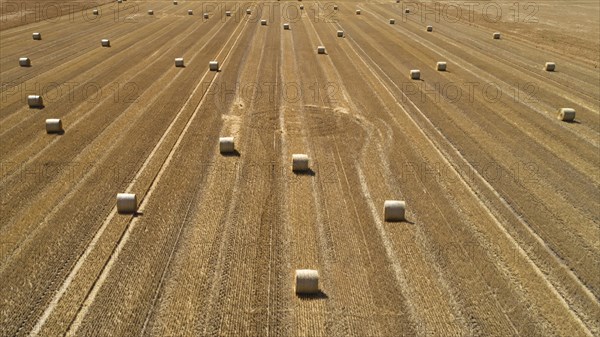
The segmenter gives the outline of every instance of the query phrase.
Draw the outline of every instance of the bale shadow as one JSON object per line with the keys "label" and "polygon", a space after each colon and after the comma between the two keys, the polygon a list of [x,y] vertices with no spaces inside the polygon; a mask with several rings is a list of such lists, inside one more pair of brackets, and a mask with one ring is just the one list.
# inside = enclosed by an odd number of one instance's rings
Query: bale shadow
{"label": "bale shadow", "polygon": [[315,176],[316,173],[310,168],[308,170],[298,171],[293,171],[293,173],[297,176]]}
{"label": "bale shadow", "polygon": [[571,121],[563,121],[570,124],[583,124],[579,121],[577,120],[573,120]]}
{"label": "bale shadow", "polygon": [[324,300],[329,298],[327,294],[321,290],[320,289],[317,293],[309,294],[302,294],[296,293],[297,297],[302,301],[303,301]]}
{"label": "bale shadow", "polygon": [[235,149],[231,152],[223,152],[220,154],[224,157],[239,157],[241,156],[240,152],[236,149]]}
{"label": "bale shadow", "polygon": [[385,223],[406,223],[414,226],[415,222],[405,219],[406,220],[384,220]]}
{"label": "bale shadow", "polygon": [[42,106],[30,106],[30,109],[41,110],[45,108],[45,105],[40,105]]}
{"label": "bale shadow", "polygon": [[63,129],[62,131],[56,132],[47,132],[47,134],[56,135],[64,135],[65,133],[65,132]]}

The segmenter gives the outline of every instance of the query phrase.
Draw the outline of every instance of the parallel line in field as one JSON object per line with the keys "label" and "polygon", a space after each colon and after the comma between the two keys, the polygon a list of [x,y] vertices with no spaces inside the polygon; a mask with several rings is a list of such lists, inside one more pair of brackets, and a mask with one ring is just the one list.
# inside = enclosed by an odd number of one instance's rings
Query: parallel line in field
{"label": "parallel line in field", "polygon": [[[80,258],[67,279],[53,300],[51,305],[47,307],[44,315],[40,321],[36,325],[37,329],[34,329],[34,331],[41,329],[45,320],[50,314],[62,295],[66,290],[89,254],[95,246],[95,244],[103,233],[106,227],[110,222],[116,213],[116,208],[113,208],[110,214],[104,221],[102,226],[84,253]],[[196,92],[201,86],[205,77],[209,74],[208,69],[192,93],[188,98],[169,126],[144,163],[137,173],[135,177],[125,191],[129,191],[141,175],[153,157],[165,140],[184,109]],[[168,160],[170,159],[177,148],[180,141],[185,134],[189,126],[190,121],[192,121],[200,105],[199,104],[194,113],[190,118],[179,138],[178,141],[172,149],[169,157],[165,161],[157,175],[150,185],[150,188],[156,183],[158,183],[159,176],[169,164]],[[146,196],[150,197],[152,190],[149,189],[140,200],[140,212]],[[132,223],[138,218],[134,217],[127,229],[130,232]],[[116,247],[114,252],[118,255],[118,247]],[[178,77],[174,77],[171,81],[172,84]],[[213,37],[222,29],[220,28],[215,33]],[[227,46],[227,42],[223,47]],[[203,93],[203,98],[206,96]],[[233,34],[230,38],[234,36]]]}
{"label": "parallel line in field", "polygon": [[[412,108],[420,114],[428,124],[427,128],[443,139],[446,139],[446,146],[450,147],[454,153],[456,157],[466,164],[482,184],[496,196],[498,201],[513,214],[514,218],[527,228],[531,235],[535,237],[542,246],[548,249],[541,238],[537,236],[506,201],[471,165],[462,155],[431,122],[423,112],[394,84],[396,91],[402,93],[403,97],[411,104]],[[460,182],[470,191],[475,198],[478,198],[477,189],[469,185],[458,171],[455,164],[451,162],[443,149],[435,142],[396,98],[396,96],[383,81],[380,76],[385,76],[390,83],[394,83],[385,73],[382,69],[378,69],[380,75],[374,75],[396,101],[398,105],[406,114],[436,150],[442,158],[459,178]],[[537,275],[544,279],[548,286],[554,294],[568,310],[576,321],[591,335],[591,333],[586,325],[581,321],[580,317],[573,312],[566,300],[546,277],[517,242],[506,230],[490,208],[486,204],[485,209],[489,216],[494,219],[496,224],[505,234],[518,249],[520,254],[527,259],[530,264],[534,269]],[[569,271],[572,278],[585,292],[589,296],[593,299],[593,294],[581,282],[572,271]],[[356,53],[366,66],[371,69],[380,67],[363,51],[363,53],[371,62],[367,62],[360,54]],[[560,265],[561,263],[553,252],[548,251]],[[362,48],[350,38],[359,49]]]}

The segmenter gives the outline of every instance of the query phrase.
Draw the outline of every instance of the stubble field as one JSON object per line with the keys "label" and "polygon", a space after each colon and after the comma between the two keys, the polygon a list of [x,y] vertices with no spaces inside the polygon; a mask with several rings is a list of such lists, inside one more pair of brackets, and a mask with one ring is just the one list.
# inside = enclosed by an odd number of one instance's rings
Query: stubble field
{"label": "stubble field", "polygon": [[[480,3],[357,1],[324,2],[302,1],[259,2],[129,1],[92,4],[77,2],[1,2],[0,57],[0,336],[600,336],[600,69],[600,4],[591,1],[491,2]],[[295,269],[318,269],[321,293],[307,298],[294,294]],[[383,203],[390,199],[406,201],[406,222],[384,222]],[[140,209],[134,216],[116,213],[116,193],[136,193]],[[300,174],[291,171],[291,156],[303,152],[311,159],[311,172]],[[234,136],[237,154],[219,154],[219,137]],[[60,117],[65,133],[46,134],[44,120]],[[577,110],[574,123],[558,121],[557,110],[567,107]],[[44,109],[29,109],[26,95],[42,94]],[[19,57],[30,57],[32,67],[19,67]],[[409,79],[410,69],[420,69],[421,80]],[[555,72],[543,71],[544,62],[556,62]],[[209,71],[208,62],[219,60],[220,71]],[[436,71],[437,61],[447,61],[447,71]],[[175,67],[174,58],[184,57],[186,67]],[[101,47],[100,39],[110,39],[110,48]],[[41,32],[42,40],[32,40],[32,32]],[[318,45],[326,46],[326,54],[317,54]]]}

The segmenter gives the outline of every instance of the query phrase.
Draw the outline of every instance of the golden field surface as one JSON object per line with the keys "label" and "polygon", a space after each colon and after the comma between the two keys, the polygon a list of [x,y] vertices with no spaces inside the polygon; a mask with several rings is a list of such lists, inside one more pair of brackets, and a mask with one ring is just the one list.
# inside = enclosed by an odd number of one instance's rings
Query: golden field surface
{"label": "golden field surface", "polygon": [[[243,2],[156,1],[90,2],[7,1],[0,1],[0,336],[600,336],[600,4],[596,1],[483,2],[305,1]],[[296,296],[294,274],[296,269],[318,269],[320,293],[308,296]],[[384,221],[384,200],[406,201],[406,221]],[[137,195],[138,213],[118,214],[115,195],[125,192]],[[310,172],[293,173],[290,160],[296,152],[310,156]],[[219,153],[219,137],[234,136],[237,153],[226,155]],[[46,134],[45,119],[61,118],[65,133]],[[559,108],[574,108],[577,116],[572,123],[556,119]],[[27,95],[42,95],[45,107],[36,110],[27,105]],[[21,56],[31,58],[31,67],[19,66]],[[219,72],[209,71],[208,62],[219,61]],[[543,70],[545,62],[556,62],[556,71]],[[174,58],[184,57],[185,67],[175,67]],[[438,61],[447,62],[447,71],[436,71]],[[409,78],[412,69],[420,70],[420,80]],[[110,47],[101,46],[100,39],[110,39]],[[42,40],[31,39],[34,32],[42,33]]]}

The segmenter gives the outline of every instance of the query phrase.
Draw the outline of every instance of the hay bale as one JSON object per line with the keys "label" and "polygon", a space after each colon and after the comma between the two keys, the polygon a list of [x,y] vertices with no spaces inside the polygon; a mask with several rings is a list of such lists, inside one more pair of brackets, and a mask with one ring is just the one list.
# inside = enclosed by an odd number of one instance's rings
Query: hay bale
{"label": "hay bale", "polygon": [[295,271],[295,290],[296,294],[314,294],[319,292],[319,274],[317,270],[304,269],[300,269]]}
{"label": "hay bale", "polygon": [[344,31],[340,30],[338,30],[337,33],[337,37],[344,37]]}
{"label": "hay bale", "polygon": [[154,14],[153,10],[148,10],[148,15],[153,15]]}
{"label": "hay bale", "polygon": [[99,13],[98,9],[95,9],[92,11],[93,15],[99,15]]}
{"label": "hay bale", "polygon": [[386,200],[384,203],[384,221],[388,222],[405,221],[405,202],[397,200]]}
{"label": "hay bale", "polygon": [[290,27],[289,23],[284,23],[283,25],[283,29],[286,30],[290,30]]}
{"label": "hay bale", "polygon": [[225,14],[227,16],[231,16],[231,11],[226,11]]}
{"label": "hay bale", "polygon": [[260,21],[261,25],[266,26],[267,24],[267,20],[264,19]]}
{"label": "hay bale", "polygon": [[55,133],[61,133],[63,132],[63,128],[62,124],[61,119],[46,119],[45,122],[46,127],[46,131],[48,134]]}
{"label": "hay bale", "polygon": [[203,17],[204,19],[208,19],[209,18],[209,14],[207,13],[203,13]]}
{"label": "hay bale", "polygon": [[430,25],[429,24],[426,28],[427,32],[432,32],[433,31],[433,27]]}
{"label": "hay bale", "polygon": [[175,58],[175,66],[178,67],[184,67],[184,58]]}
{"label": "hay bale", "polygon": [[234,141],[234,137],[220,137],[219,140],[219,145],[220,153],[224,154],[229,153],[233,153],[235,150]]}
{"label": "hay bale", "polygon": [[102,39],[101,42],[102,47],[110,47],[110,41],[107,39]]}
{"label": "hay bale", "polygon": [[562,121],[570,122],[574,121],[576,112],[575,111],[573,108],[561,108],[558,113],[558,114],[557,118]]}
{"label": "hay bale", "polygon": [[358,9],[355,11],[356,15],[360,15],[361,14],[361,10]]}
{"label": "hay bale", "polygon": [[389,24],[395,24],[395,19],[389,19]]}
{"label": "hay bale", "polygon": [[246,14],[249,15],[251,14],[251,9],[246,9]]}
{"label": "hay bale", "polygon": [[446,71],[447,64],[445,63],[447,62],[437,62],[436,67],[437,70],[440,71]]}
{"label": "hay bale", "polygon": [[333,8],[334,10],[338,10],[338,6],[336,5],[334,5]]}
{"label": "hay bale", "polygon": [[118,213],[123,214],[134,214],[137,210],[137,199],[135,194],[127,193],[117,193],[117,209]]}
{"label": "hay bale", "polygon": [[22,67],[29,67],[31,66],[31,62],[29,58],[25,57],[21,57],[20,59],[19,57],[19,65]]}
{"label": "hay bale", "polygon": [[400,3],[400,0],[396,0],[396,3]]}
{"label": "hay bale", "polygon": [[494,32],[493,35],[493,39],[499,39],[501,38],[501,34],[498,32]]}
{"label": "hay bale", "polygon": [[544,70],[549,71],[555,71],[556,66],[554,62],[546,62],[544,68]]}
{"label": "hay bale", "polygon": [[117,3],[120,3],[118,4],[122,3],[122,0],[117,0]]}
{"label": "hay bale", "polygon": [[405,9],[404,13],[409,14],[410,13],[410,9]]}
{"label": "hay bale", "polygon": [[178,5],[178,1],[173,1],[173,5]]}
{"label": "hay bale", "polygon": [[309,170],[309,160],[308,155],[304,154],[292,154],[292,171],[296,172],[307,171]]}
{"label": "hay bale", "polygon": [[193,10],[189,9],[190,10],[187,10],[188,15],[193,15]]}
{"label": "hay bale", "polygon": [[37,32],[35,32],[31,35],[33,36],[33,40],[41,40],[42,38],[41,33]]}
{"label": "hay bale", "polygon": [[324,46],[318,46],[317,49],[318,54],[326,54],[326,51]]}
{"label": "hay bale", "polygon": [[42,96],[38,95],[28,95],[27,100],[28,104],[30,108],[40,108],[44,106],[43,104],[43,100]]}
{"label": "hay bale", "polygon": [[212,71],[219,71],[219,65],[218,61],[210,61],[209,64],[209,70]]}
{"label": "hay bale", "polygon": [[304,10],[304,5],[301,5],[299,6],[300,10]]}
{"label": "hay bale", "polygon": [[410,78],[414,80],[419,80],[420,78],[420,70],[410,70]]}

